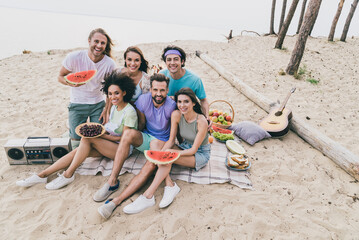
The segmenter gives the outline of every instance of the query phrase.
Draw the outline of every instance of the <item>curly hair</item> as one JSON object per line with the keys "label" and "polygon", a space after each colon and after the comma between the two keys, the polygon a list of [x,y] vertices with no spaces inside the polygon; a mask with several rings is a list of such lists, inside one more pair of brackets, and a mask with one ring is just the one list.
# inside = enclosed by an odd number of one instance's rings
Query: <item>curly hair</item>
{"label": "curly hair", "polygon": [[101,28],[97,28],[97,29],[92,30],[89,35],[88,40],[91,40],[93,36],[95,33],[99,33],[103,35],[107,38],[107,43],[105,49],[104,54],[112,58],[112,54],[111,53],[113,44],[112,40],[109,36],[105,31],[105,30]]}
{"label": "curly hair", "polygon": [[182,48],[172,45],[170,45],[166,47],[163,51],[162,55],[162,59],[165,63],[166,62],[166,58],[165,53],[169,50],[175,50],[179,51],[182,56],[180,56],[181,60],[181,62],[183,61],[182,67],[186,66],[185,65],[186,58],[186,54]]}
{"label": "curly hair", "polygon": [[130,102],[134,94],[136,89],[136,85],[134,83],[133,79],[128,76],[128,74],[124,73],[119,73],[119,72],[115,70],[104,78],[105,82],[102,82],[102,89],[101,89],[108,97],[108,90],[111,85],[115,85],[119,87],[121,90],[126,92],[126,94],[123,98],[123,101],[127,103]]}
{"label": "curly hair", "polygon": [[[136,46],[129,46],[124,53],[124,59],[126,60],[127,55],[129,52],[133,52],[139,54],[141,59],[141,64],[139,70],[147,73],[148,69],[148,61],[145,59],[143,54],[141,50]],[[126,61],[125,60],[124,66],[127,67]]]}
{"label": "curly hair", "polygon": [[202,111],[201,106],[195,94],[191,88],[185,87],[187,88],[182,88],[178,91],[175,94],[174,99],[175,97],[175,102],[177,103],[179,94],[180,95],[184,95],[188,96],[195,105],[193,108],[193,109],[196,113],[204,115],[204,113]]}

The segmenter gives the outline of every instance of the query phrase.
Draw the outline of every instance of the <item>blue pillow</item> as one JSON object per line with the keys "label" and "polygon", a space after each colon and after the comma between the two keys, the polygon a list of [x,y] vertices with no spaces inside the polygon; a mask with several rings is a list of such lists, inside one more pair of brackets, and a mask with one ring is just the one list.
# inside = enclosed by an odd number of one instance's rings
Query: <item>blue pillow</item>
{"label": "blue pillow", "polygon": [[260,126],[257,124],[253,122],[248,121],[244,121],[233,125],[228,128],[228,129],[233,130],[236,135],[240,138],[248,143],[248,144],[253,145],[257,142],[263,139],[272,137],[271,136],[271,135]]}

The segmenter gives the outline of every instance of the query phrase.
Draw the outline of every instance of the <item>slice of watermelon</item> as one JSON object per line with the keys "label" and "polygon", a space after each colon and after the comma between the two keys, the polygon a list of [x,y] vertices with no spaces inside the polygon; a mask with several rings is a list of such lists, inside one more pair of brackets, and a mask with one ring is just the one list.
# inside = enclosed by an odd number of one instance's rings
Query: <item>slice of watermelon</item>
{"label": "slice of watermelon", "polygon": [[233,134],[233,131],[231,130],[221,128],[214,125],[212,125],[212,127],[213,131],[218,132],[224,134]]}
{"label": "slice of watermelon", "polygon": [[86,83],[90,81],[96,74],[97,70],[87,70],[89,71],[84,71],[68,74],[68,75],[64,77],[66,81],[72,84],[74,84],[81,85]]}
{"label": "slice of watermelon", "polygon": [[146,159],[155,164],[167,164],[171,163],[175,161],[180,157],[180,153],[176,152],[166,151],[161,151],[145,150],[144,153]]}

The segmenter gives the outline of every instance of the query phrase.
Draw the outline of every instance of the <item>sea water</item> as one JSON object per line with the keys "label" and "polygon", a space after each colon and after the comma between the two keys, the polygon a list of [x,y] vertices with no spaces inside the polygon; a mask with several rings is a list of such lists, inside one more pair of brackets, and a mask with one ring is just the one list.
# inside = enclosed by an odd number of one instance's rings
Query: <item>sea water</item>
{"label": "sea water", "polygon": [[12,56],[12,55],[21,54],[23,50],[33,51],[46,51],[52,49],[65,49],[81,47],[88,47],[87,37],[91,30],[100,27],[106,31],[115,43],[114,50],[121,50],[125,49],[129,46],[141,43],[158,42],[169,42],[177,40],[201,40],[224,41],[227,39],[222,35],[222,30],[199,27],[194,27],[182,25],[130,20],[123,19],[69,14],[6,8],[0,8],[0,27],[1,31],[0,40],[0,59]]}
{"label": "sea water", "polygon": [[[46,51],[50,49],[66,49],[80,47],[87,47],[87,36],[92,29],[99,27],[104,28],[115,42],[115,50],[122,50],[131,45],[153,42],[169,42],[177,40],[199,40],[226,41],[225,35],[233,28],[233,35],[240,35],[243,30],[255,31],[260,34],[268,33],[270,24],[271,0],[224,0],[220,2],[209,0],[182,0],[178,2],[172,2],[165,0],[148,0],[126,1],[102,0],[101,2],[92,0],[14,0],[10,1],[0,0],[0,59],[21,53],[25,49],[31,51]],[[328,36],[333,18],[337,9],[338,1],[327,0],[322,2],[320,11],[311,36]],[[340,37],[344,24],[350,8],[351,2],[346,1],[335,33],[335,37]],[[353,35],[358,36],[359,32],[359,16],[357,12],[352,19],[348,34],[348,38]],[[292,35],[296,33],[300,11],[302,6],[300,1],[287,34]],[[278,32],[278,28],[282,5],[282,1],[276,1],[275,24],[275,31]],[[287,5],[287,13],[292,1],[288,0]]]}

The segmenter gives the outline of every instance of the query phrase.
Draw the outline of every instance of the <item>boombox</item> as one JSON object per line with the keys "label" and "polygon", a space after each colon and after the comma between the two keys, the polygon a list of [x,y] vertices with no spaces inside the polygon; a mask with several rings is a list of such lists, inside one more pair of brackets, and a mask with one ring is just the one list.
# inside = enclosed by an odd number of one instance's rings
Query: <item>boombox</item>
{"label": "boombox", "polygon": [[72,150],[71,142],[70,138],[60,138],[38,137],[29,137],[26,139],[13,139],[9,140],[4,146],[8,160],[10,165],[37,164],[51,164]]}

